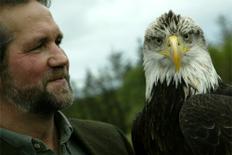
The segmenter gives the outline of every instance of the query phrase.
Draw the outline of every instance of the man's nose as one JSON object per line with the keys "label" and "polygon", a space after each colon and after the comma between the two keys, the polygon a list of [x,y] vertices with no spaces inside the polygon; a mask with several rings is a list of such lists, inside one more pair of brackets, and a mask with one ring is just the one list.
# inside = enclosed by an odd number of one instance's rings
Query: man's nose
{"label": "man's nose", "polygon": [[63,49],[58,46],[56,44],[52,46],[50,50],[51,50],[50,52],[50,56],[48,60],[48,63],[50,67],[60,67],[67,66],[69,65],[69,61],[67,56],[63,50]]}

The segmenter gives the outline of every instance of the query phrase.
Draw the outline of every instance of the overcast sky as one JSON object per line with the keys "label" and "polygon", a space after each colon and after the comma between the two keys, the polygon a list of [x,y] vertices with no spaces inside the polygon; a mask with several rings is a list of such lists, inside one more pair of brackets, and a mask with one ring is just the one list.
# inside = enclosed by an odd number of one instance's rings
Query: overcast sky
{"label": "overcast sky", "polygon": [[70,70],[71,78],[78,86],[82,85],[85,75],[86,70],[89,69],[94,72],[97,72],[97,69],[105,65],[112,50],[112,49],[125,51],[124,56],[132,60],[136,58],[136,54],[137,38],[143,39],[144,31],[149,24],[158,17],[165,12],[172,10],[176,13],[193,18],[202,28],[204,30],[206,38],[209,42],[216,42],[220,41],[220,35],[217,23],[217,19],[219,15],[225,15],[231,22],[232,18],[232,0],[65,0],[53,0],[52,5],[50,9],[56,22],[57,22],[64,34],[64,38],[61,45],[66,52],[70,60]]}

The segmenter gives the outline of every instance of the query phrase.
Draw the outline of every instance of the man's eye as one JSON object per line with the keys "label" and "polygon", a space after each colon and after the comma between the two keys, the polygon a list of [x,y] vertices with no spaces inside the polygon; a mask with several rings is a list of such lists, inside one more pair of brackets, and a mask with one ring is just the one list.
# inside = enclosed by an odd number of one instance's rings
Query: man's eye
{"label": "man's eye", "polygon": [[35,51],[40,49],[46,46],[47,40],[48,39],[41,39],[41,40],[35,43],[30,50],[31,51]]}
{"label": "man's eye", "polygon": [[59,40],[58,38],[55,43],[56,43],[56,45],[60,46],[61,42],[60,38]]}
{"label": "man's eye", "polygon": [[62,36],[58,36],[55,42],[57,46],[61,46],[60,45],[62,42]]}
{"label": "man's eye", "polygon": [[41,44],[38,44],[33,48],[30,50],[33,51],[39,49],[43,47],[43,43],[39,43]]}

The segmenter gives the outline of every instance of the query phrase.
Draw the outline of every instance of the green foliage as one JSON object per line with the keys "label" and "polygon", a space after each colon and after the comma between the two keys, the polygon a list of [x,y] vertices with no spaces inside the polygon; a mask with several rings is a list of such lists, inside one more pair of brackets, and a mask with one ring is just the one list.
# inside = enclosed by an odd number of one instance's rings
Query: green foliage
{"label": "green foliage", "polygon": [[[81,90],[77,90],[77,92],[81,92],[81,97],[77,98],[72,106],[64,111],[67,115],[71,117],[75,117],[85,119],[98,120],[111,123],[117,126],[127,133],[130,133],[132,123],[135,118],[137,113],[142,110],[144,104],[145,96],[145,81],[142,63],[142,44],[141,40],[138,40],[138,46],[137,50],[138,58],[137,62],[133,63],[133,64],[129,61],[124,59],[124,57],[121,51],[113,51],[109,58],[109,62],[104,67],[100,69],[98,74],[93,74],[89,69],[86,73],[86,76],[84,86]],[[226,21],[223,17],[220,17],[220,24],[222,35],[221,42],[217,44],[209,44],[209,51],[212,57],[213,62],[217,71],[221,77],[225,82],[232,82],[232,72],[231,68],[232,56],[232,32],[231,27],[227,26]]]}
{"label": "green foliage", "polygon": [[135,114],[137,114],[142,108],[144,104],[145,98],[145,81],[144,74],[142,66],[138,66],[134,68],[127,73],[124,79],[123,84],[118,90],[117,93],[118,99],[121,104],[122,102],[124,106],[123,107],[125,111],[127,111],[126,119],[127,129],[127,130],[129,133],[128,128],[129,130],[135,118]]}
{"label": "green foliage", "polygon": [[109,58],[109,62],[106,66],[99,70],[98,75],[94,75],[89,71],[87,71],[86,76],[85,84],[82,90],[83,96],[75,100],[74,105],[63,111],[71,117],[75,117],[94,120],[98,120],[114,124],[120,128],[125,131],[129,129],[127,117],[131,110],[128,103],[123,101],[123,99],[118,95],[120,94],[119,90],[124,91],[122,87],[125,79],[127,78],[127,74],[131,71],[132,66],[130,62],[123,59],[122,52],[118,51],[113,51]]}
{"label": "green foliage", "polygon": [[209,51],[211,55],[215,68],[221,77],[224,82],[232,84],[232,28],[230,25],[232,24],[227,23],[226,19],[222,16],[220,17],[219,18],[219,23],[221,30],[222,37],[220,39],[223,41],[219,44],[215,45],[209,45]]}

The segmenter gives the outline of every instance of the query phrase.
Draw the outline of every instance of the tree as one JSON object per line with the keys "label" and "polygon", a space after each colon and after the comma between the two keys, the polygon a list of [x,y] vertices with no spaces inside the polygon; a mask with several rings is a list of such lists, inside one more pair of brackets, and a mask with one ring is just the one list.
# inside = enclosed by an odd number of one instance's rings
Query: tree
{"label": "tree", "polygon": [[232,68],[231,70],[232,64],[232,28],[224,16],[220,16],[218,20],[219,21],[219,25],[221,29],[221,36],[222,42],[218,43],[220,44],[212,45],[212,43],[209,47],[209,51],[211,55],[213,62],[218,73],[221,77],[224,82],[232,84]]}

